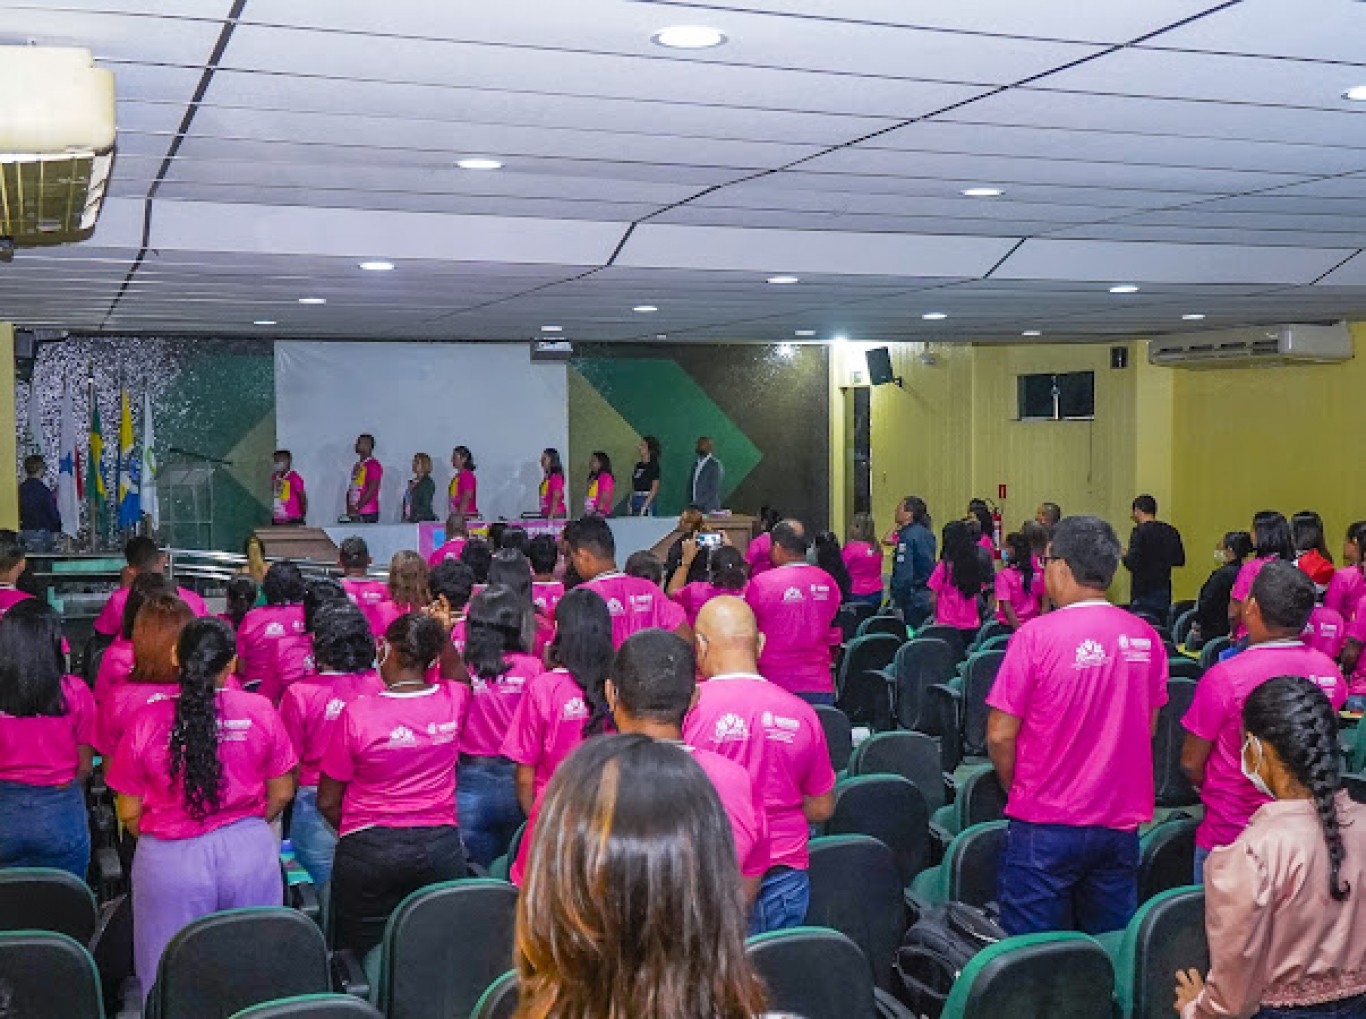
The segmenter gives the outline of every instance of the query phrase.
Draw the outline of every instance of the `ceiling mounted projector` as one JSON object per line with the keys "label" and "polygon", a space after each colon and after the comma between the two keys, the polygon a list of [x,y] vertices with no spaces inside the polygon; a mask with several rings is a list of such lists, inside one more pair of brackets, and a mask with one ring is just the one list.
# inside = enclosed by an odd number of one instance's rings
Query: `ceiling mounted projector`
{"label": "ceiling mounted projector", "polygon": [[0,237],[19,245],[48,244],[83,239],[95,225],[107,188],[116,136],[114,75],[108,70],[95,67],[90,50],[25,46],[0,46]]}

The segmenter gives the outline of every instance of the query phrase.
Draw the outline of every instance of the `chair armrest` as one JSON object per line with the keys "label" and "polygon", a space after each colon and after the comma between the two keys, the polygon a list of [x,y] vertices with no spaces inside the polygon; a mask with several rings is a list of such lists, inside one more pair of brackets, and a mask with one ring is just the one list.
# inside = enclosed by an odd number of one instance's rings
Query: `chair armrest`
{"label": "chair armrest", "polygon": [[895,683],[896,679],[895,667],[891,666],[878,669],[872,669],[866,670],[867,673],[874,674],[880,677],[890,683]]}
{"label": "chair armrest", "polygon": [[486,867],[470,860],[467,865],[471,877],[486,878],[490,876]]}
{"label": "chair armrest", "polygon": [[941,859],[948,846],[952,842],[954,835],[941,825],[932,821],[929,824],[929,833],[932,845],[937,844],[939,853]]}
{"label": "chair armrest", "polygon": [[874,1001],[876,1013],[880,1019],[917,1019],[914,1013],[890,994],[880,988],[874,988]]}
{"label": "chair armrest", "polygon": [[116,848],[112,846],[106,846],[98,849],[95,853],[94,858],[100,901],[107,902],[125,891],[127,886],[124,867]]}
{"label": "chair armrest", "polygon": [[361,959],[350,949],[341,949],[331,954],[331,962],[334,986],[339,992],[368,1001],[372,990]]}
{"label": "chair armrest", "polygon": [[287,903],[289,907],[297,910],[314,922],[321,928],[322,924],[322,910],[317,888],[311,881],[288,885],[286,892]]}
{"label": "chair armrest", "polygon": [[903,901],[906,908],[908,924],[907,929],[921,918],[934,904],[907,885],[903,890]]}

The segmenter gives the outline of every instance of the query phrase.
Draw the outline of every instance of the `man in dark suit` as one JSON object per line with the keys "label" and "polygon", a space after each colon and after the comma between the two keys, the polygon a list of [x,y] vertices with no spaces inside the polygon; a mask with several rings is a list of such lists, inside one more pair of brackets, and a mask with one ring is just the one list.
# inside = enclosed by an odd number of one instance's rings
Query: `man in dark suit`
{"label": "man in dark suit", "polygon": [[690,504],[694,505],[706,513],[716,512],[721,507],[721,490],[724,473],[723,465],[713,457],[713,444],[711,438],[704,436],[697,439],[696,450],[697,457],[692,473],[690,487]]}

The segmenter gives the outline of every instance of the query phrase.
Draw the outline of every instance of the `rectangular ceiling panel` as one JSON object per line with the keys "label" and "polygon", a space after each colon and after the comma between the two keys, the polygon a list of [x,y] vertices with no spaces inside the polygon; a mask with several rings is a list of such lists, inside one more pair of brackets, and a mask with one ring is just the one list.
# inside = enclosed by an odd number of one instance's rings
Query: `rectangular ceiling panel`
{"label": "rectangular ceiling panel", "polygon": [[1026,241],[997,268],[993,276],[1005,279],[1059,279],[1104,281],[1116,284],[1154,282],[1261,283],[1309,283],[1352,254],[1352,249],[1321,249],[1278,247],[1252,249],[1239,245],[1150,243],[1034,239]]}

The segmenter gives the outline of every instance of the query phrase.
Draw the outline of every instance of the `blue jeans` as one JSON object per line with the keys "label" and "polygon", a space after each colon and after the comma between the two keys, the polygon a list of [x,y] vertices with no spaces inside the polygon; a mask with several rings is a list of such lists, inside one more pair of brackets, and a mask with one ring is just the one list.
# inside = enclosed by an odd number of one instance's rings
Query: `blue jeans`
{"label": "blue jeans", "polygon": [[1130,609],[1135,612],[1145,612],[1154,616],[1161,621],[1166,622],[1172,603],[1172,591],[1170,583],[1162,587],[1147,591],[1131,598]]}
{"label": "blue jeans", "polygon": [[65,786],[38,786],[12,782],[0,782],[0,868],[17,867],[49,867],[68,871],[83,881],[87,878],[91,852],[89,831],[83,791],[79,783],[73,782]]}
{"label": "blue jeans", "polygon": [[486,868],[492,861],[506,852],[515,833],[525,818],[516,796],[515,765],[510,761],[470,760],[462,759],[458,773],[457,800],[457,819],[469,861]]}
{"label": "blue jeans", "polygon": [[338,837],[336,833],[317,810],[317,787],[300,787],[293,803],[289,835],[296,858],[309,874],[314,884],[320,886],[330,880],[334,853]]}
{"label": "blue jeans", "polygon": [[[630,497],[629,504],[629,511],[631,515],[641,515],[641,508],[649,497],[649,492],[633,492]],[[652,517],[656,515],[655,505],[653,502],[643,515]]]}
{"label": "blue jeans", "polygon": [[806,691],[794,691],[795,696],[812,705],[834,705],[836,700],[834,692]]}
{"label": "blue jeans", "polygon": [[1266,1007],[1255,1013],[1253,1019],[1366,1019],[1366,995],[1359,995],[1351,998],[1309,1006],[1278,1008]]}
{"label": "blue jeans", "polygon": [[1206,862],[1212,850],[1197,845],[1195,848],[1193,874],[1193,883],[1197,885],[1204,885],[1204,871]]}
{"label": "blue jeans", "polygon": [[1002,927],[1012,935],[1075,929],[1093,935],[1124,928],[1137,910],[1139,851],[1138,833],[1095,826],[1081,827],[1056,824],[1036,824],[1011,819],[999,876],[999,895]]}
{"label": "blue jeans", "polygon": [[807,871],[783,867],[778,867],[768,872],[764,877],[751,914],[749,934],[752,935],[804,925],[810,900],[810,879]]}
{"label": "blue jeans", "polygon": [[924,588],[919,588],[908,591],[893,589],[892,594],[893,601],[901,611],[904,620],[909,628],[914,629],[922,625],[931,615],[932,607],[928,594],[928,590]]}
{"label": "blue jeans", "polygon": [[878,609],[883,601],[883,593],[879,591],[872,593],[860,595],[858,594],[851,594],[845,599],[845,603],[850,604],[866,604]]}

